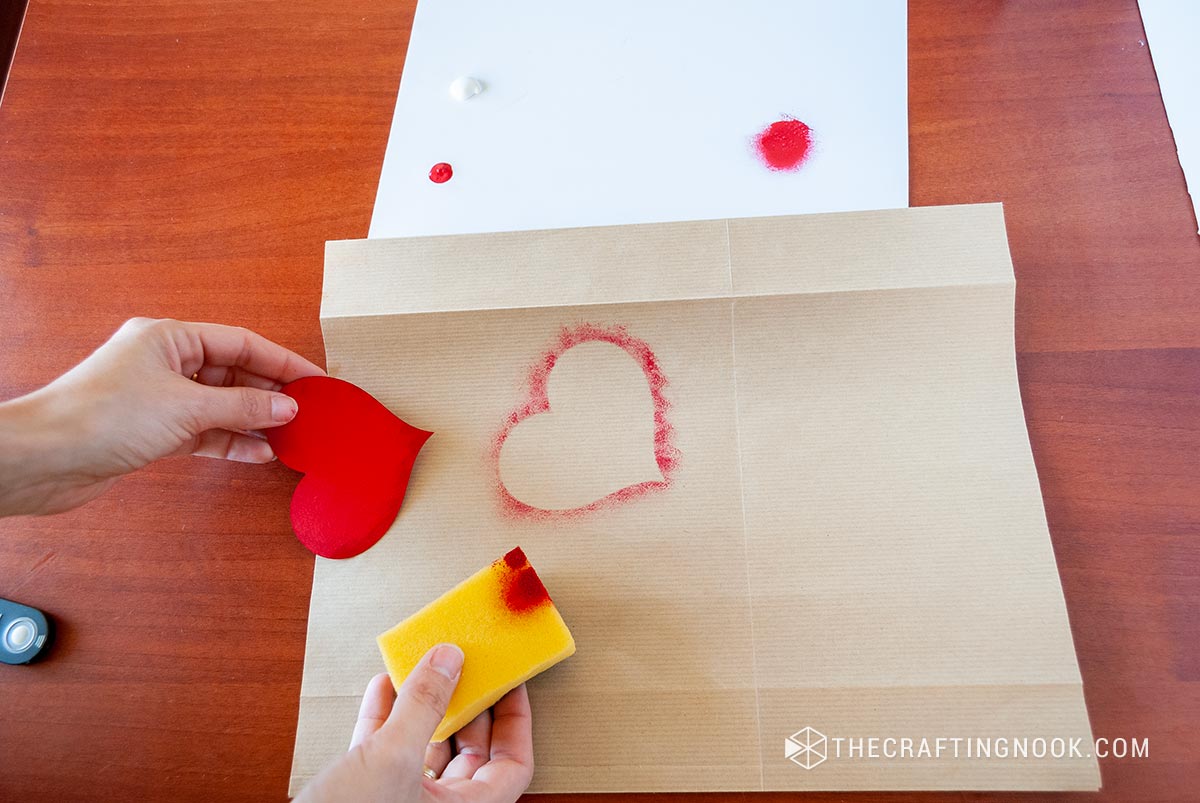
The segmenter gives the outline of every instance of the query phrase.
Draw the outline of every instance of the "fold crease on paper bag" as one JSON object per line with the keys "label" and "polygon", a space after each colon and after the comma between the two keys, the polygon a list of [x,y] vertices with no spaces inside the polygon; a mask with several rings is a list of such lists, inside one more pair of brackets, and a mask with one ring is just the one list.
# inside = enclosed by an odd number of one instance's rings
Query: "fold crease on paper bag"
{"label": "fold crease on paper bag", "polygon": [[[1094,758],[853,758],[832,753],[808,769],[787,756],[783,742],[799,732],[838,738],[1091,739],[1079,672],[1021,407],[1013,343],[1014,279],[999,205],[328,243],[322,321],[330,369],[437,432],[409,489],[405,514],[373,549],[351,560],[316,563],[292,785],[294,792],[346,747],[363,687],[380,668],[373,637],[518,540],[537,565],[577,640],[576,658],[530,683],[538,769],[531,789],[544,792],[805,789],[1096,789],[1100,779]],[[622,329],[648,346],[661,370],[677,464],[667,489],[570,516],[544,520],[506,516],[497,488],[492,439],[528,394],[529,367],[561,331]],[[628,449],[620,423],[646,412],[627,397],[638,378],[626,364],[583,353],[555,381],[580,416],[516,460],[527,494],[567,493],[572,503],[604,490],[570,441]]]}

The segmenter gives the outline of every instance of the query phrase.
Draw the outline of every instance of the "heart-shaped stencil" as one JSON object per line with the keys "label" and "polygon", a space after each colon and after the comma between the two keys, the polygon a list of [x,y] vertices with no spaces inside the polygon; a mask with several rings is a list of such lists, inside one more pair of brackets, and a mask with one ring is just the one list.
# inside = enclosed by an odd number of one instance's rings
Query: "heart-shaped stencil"
{"label": "heart-shaped stencil", "polygon": [[291,423],[265,431],[276,456],[288,467],[304,473],[293,495],[290,512],[293,529],[301,542],[315,554],[328,558],[353,557],[372,547],[386,532],[400,511],[415,457],[432,433],[407,425],[371,395],[351,383],[330,377],[306,377],[285,385],[281,391],[295,399],[299,410]]}
{"label": "heart-shaped stencil", "polygon": [[494,455],[501,499],[508,512],[541,516],[574,515],[667,487],[679,457],[671,442],[672,431],[666,420],[669,405],[662,393],[667,383],[649,346],[620,327],[603,327],[587,324],[563,331],[554,347],[538,360],[529,378],[529,399],[508,417],[505,427],[495,440]]}

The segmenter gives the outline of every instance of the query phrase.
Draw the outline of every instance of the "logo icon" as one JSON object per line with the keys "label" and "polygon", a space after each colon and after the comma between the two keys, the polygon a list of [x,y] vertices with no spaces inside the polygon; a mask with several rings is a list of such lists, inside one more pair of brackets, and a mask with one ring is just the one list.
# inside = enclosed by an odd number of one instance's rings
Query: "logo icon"
{"label": "logo icon", "polygon": [[827,758],[827,736],[808,726],[785,738],[785,757],[797,765],[809,770],[824,762]]}

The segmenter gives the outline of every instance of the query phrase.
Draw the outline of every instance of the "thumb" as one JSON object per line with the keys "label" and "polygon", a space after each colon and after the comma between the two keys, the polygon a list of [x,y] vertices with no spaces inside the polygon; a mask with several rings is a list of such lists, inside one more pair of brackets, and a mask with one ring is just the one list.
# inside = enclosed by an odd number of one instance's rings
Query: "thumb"
{"label": "thumb", "polygon": [[397,691],[397,698],[384,729],[390,731],[393,738],[397,738],[407,747],[423,749],[429,742],[444,716],[454,690],[460,677],[464,659],[463,651],[455,644],[439,644],[429,651],[406,678]]}
{"label": "thumb", "polygon": [[212,429],[241,430],[255,430],[273,427],[289,422],[295,417],[298,407],[296,401],[285,394],[251,387],[234,387],[222,388],[197,386],[195,414],[197,424],[201,432]]}

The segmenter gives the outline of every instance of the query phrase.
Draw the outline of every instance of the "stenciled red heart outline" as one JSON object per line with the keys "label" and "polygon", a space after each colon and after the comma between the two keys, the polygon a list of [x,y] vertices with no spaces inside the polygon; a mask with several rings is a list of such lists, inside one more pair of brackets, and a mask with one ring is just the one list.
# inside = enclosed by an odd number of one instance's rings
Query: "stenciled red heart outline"
{"label": "stenciled red heart outline", "polygon": [[294,490],[289,511],[293,529],[301,542],[318,556],[337,559],[352,557],[369,549],[386,533],[401,509],[415,457],[432,433],[407,424],[367,392],[346,381],[330,377],[305,377],[283,386],[282,392],[297,400],[298,412],[290,423],[266,430],[267,438],[280,462],[304,474]]}
{"label": "stenciled red heart outline", "polygon": [[[506,417],[504,425],[493,440],[489,457],[502,510],[508,515],[541,519],[571,518],[638,498],[650,492],[666,489],[672,484],[672,476],[679,464],[680,455],[673,443],[674,431],[668,420],[670,405],[664,394],[667,380],[652,349],[646,342],[632,335],[622,326],[601,326],[589,322],[572,327],[563,327],[554,343],[535,363],[530,370],[527,381],[528,388],[526,400]],[[505,442],[513,429],[526,419],[550,410],[547,388],[549,377],[560,357],[569,349],[586,342],[605,342],[621,348],[637,362],[645,375],[653,401],[654,433],[654,455],[663,479],[637,483],[608,494],[584,506],[561,510],[551,510],[534,507],[517,499],[507,490],[499,471],[499,458]]]}

